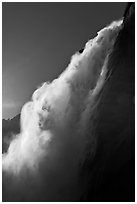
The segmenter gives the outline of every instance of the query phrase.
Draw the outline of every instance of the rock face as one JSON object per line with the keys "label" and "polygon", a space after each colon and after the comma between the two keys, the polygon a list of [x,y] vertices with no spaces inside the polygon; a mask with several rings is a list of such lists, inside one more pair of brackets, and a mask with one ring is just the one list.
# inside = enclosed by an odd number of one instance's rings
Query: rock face
{"label": "rock face", "polygon": [[115,202],[120,201],[127,202],[135,201],[135,129],[134,101],[135,73],[135,7],[134,3],[129,3],[125,12],[122,28],[116,40],[114,48],[110,57],[108,67],[110,75],[109,79],[106,84],[103,91],[99,106],[97,120],[97,125],[95,133],[98,138],[98,142],[96,155],[92,162],[91,158],[87,158],[82,168],[81,175],[84,192],[81,201],[96,201],[100,202],[104,201]]}

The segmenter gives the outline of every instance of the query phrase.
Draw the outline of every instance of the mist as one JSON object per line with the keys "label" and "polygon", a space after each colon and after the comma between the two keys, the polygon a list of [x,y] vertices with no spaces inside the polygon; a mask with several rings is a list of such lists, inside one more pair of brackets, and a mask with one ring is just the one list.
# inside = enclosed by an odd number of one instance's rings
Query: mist
{"label": "mist", "polygon": [[21,112],[21,121],[20,119],[21,132],[13,137],[7,152],[3,154],[2,164],[3,176],[3,196],[5,201],[78,201],[82,193],[82,189],[79,183],[79,170],[86,157],[87,151],[90,146],[90,157],[93,158],[96,152],[97,137],[95,137],[94,130],[95,125],[94,121],[98,112],[98,105],[104,85],[107,79],[108,75],[107,63],[117,36],[121,28],[122,19],[113,23],[99,31],[97,37],[88,41],[82,53],[78,52],[72,56],[70,63],[64,72],[56,79],[51,82],[45,82],[33,93],[32,100],[24,105]]}

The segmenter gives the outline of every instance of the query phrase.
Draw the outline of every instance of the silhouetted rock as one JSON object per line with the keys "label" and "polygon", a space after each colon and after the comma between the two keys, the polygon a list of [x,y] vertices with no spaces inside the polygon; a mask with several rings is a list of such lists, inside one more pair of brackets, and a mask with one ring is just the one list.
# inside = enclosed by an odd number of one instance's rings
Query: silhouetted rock
{"label": "silhouetted rock", "polygon": [[78,53],[82,53],[84,50],[84,49],[82,49],[78,51],[80,52]]}
{"label": "silhouetted rock", "polygon": [[96,155],[93,160],[88,156],[82,168],[81,174],[80,176],[84,191],[81,201],[114,202],[122,201],[125,202],[131,202],[135,201],[135,113],[134,109],[135,81],[135,4],[133,3],[128,4],[124,15],[124,19],[121,30],[116,40],[114,48],[109,59],[108,68],[111,75],[104,88],[98,108],[98,115],[96,119],[97,123],[95,133],[98,140]]}

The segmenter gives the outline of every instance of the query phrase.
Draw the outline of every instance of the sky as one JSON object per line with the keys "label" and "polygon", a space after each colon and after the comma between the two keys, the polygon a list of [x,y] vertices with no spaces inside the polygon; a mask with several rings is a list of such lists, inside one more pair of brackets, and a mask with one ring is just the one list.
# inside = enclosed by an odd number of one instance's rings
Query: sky
{"label": "sky", "polygon": [[127,3],[111,3],[92,3],[94,2],[86,3],[66,3],[68,2],[60,3],[49,3],[45,2],[43,3],[25,2],[21,3],[13,2],[3,2],[2,5],[2,118],[11,118],[20,113],[22,105],[31,99],[32,94],[36,88],[46,81],[51,81],[56,78],[68,65],[71,57],[75,52],[83,48],[88,40],[95,37],[98,31],[113,21],[122,17]]}

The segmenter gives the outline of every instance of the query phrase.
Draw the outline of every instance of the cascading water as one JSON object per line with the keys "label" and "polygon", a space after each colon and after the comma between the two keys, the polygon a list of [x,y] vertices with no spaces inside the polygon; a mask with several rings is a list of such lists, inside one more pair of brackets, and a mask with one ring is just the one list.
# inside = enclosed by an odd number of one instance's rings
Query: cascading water
{"label": "cascading water", "polygon": [[78,181],[79,166],[85,158],[87,145],[91,145],[92,147],[90,151],[91,156],[94,156],[96,149],[96,138],[93,132],[94,128],[94,123],[91,119],[96,113],[96,109],[98,104],[99,96],[105,82],[107,74],[107,64],[109,56],[113,48],[114,43],[121,27],[122,20],[111,23],[112,24],[98,32],[98,36],[93,39],[88,41],[82,53],[77,53],[73,56],[69,65],[65,71],[56,79],[52,83],[47,82],[35,91],[30,102],[29,102],[23,106],[21,114],[21,131],[10,144],[8,152],[3,154],[3,196],[5,201],[58,201],[74,201],[79,199],[81,190]]}

